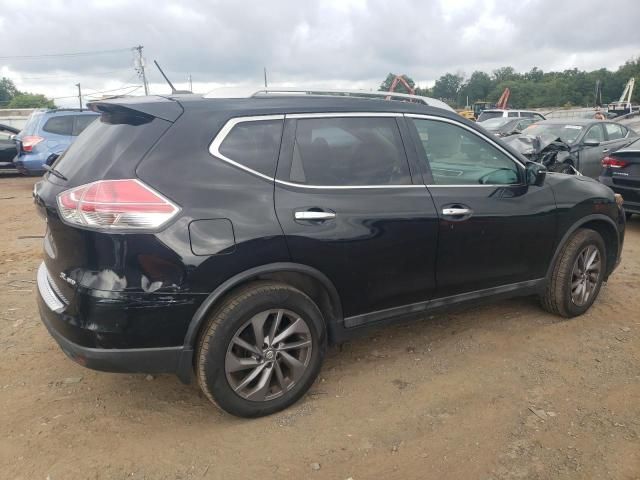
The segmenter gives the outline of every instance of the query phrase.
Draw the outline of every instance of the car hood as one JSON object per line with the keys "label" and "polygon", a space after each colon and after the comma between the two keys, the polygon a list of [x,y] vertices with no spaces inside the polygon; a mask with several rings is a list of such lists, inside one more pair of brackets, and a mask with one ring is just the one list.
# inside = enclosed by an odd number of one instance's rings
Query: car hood
{"label": "car hood", "polygon": [[528,157],[534,155],[539,154],[552,145],[560,150],[569,150],[572,148],[557,136],[543,133],[542,135],[529,135],[523,134],[510,136],[503,139],[511,148]]}

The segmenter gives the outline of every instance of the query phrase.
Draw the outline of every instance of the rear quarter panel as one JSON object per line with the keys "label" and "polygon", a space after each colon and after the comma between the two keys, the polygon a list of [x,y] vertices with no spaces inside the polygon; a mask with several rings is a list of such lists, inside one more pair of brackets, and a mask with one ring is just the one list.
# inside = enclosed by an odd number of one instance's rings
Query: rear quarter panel
{"label": "rear quarter panel", "polygon": [[[182,210],[180,218],[171,226],[156,235],[158,239],[179,255],[185,268],[185,283],[192,292],[209,293],[227,279],[250,268],[271,263],[289,261],[289,255],[282,230],[275,215],[273,200],[274,182],[260,178],[219,160],[210,154],[209,147],[215,136],[231,115],[217,113],[204,101],[186,110],[139,165],[136,171],[138,177],[179,205]],[[191,247],[189,235],[190,225],[197,220],[227,219],[231,224],[236,244],[211,255],[195,255]],[[227,229],[221,234],[227,236]]]}

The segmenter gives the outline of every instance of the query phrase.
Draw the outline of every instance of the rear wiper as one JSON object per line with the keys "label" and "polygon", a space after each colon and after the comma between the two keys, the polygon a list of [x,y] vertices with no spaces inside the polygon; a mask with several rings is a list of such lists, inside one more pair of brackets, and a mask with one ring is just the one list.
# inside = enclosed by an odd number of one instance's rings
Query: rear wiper
{"label": "rear wiper", "polygon": [[51,174],[63,180],[64,181],[68,181],[68,178],[66,177],[61,173],[53,167],[47,164],[43,165],[44,169],[48,171]]}

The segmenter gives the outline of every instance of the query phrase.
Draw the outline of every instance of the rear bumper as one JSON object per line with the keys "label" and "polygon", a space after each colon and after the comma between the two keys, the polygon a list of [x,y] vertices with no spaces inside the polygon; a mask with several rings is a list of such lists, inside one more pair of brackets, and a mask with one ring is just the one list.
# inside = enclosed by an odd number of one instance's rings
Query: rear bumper
{"label": "rear bumper", "polygon": [[16,156],[13,162],[14,166],[20,173],[28,175],[42,175],[46,171],[43,166],[46,161],[45,155],[35,154],[23,154]]}
{"label": "rear bumper", "polygon": [[191,378],[193,351],[182,346],[168,346],[148,348],[99,348],[80,344],[70,339],[68,333],[70,326],[77,322],[77,318],[66,313],[66,305],[56,294],[48,282],[46,274],[42,274],[43,264],[40,269],[37,279],[38,288],[37,300],[41,319],[50,334],[69,358],[81,365],[88,368],[101,371],[121,373],[174,373],[185,383],[189,383]]}
{"label": "rear bumper", "polygon": [[610,176],[599,176],[599,182],[611,188],[616,193],[622,195],[624,202],[623,209],[624,207],[625,212],[630,213],[640,214],[640,188],[636,188],[631,186],[622,186],[614,184]]}

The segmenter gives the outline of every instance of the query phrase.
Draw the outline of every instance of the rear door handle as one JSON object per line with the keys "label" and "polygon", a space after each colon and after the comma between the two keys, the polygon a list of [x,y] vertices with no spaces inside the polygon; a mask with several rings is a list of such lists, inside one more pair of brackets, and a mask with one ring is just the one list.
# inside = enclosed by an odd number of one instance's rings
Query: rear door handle
{"label": "rear door handle", "polygon": [[325,220],[334,219],[336,216],[335,212],[325,211],[308,210],[306,211],[296,211],[294,214],[294,218],[297,220],[313,221],[314,220]]}
{"label": "rear door handle", "polygon": [[446,216],[463,216],[470,215],[473,213],[471,209],[462,207],[458,208],[454,207],[449,207],[451,208],[445,208],[442,210],[442,214]]}
{"label": "rear door handle", "polygon": [[609,152],[609,148],[605,148],[601,151],[604,153],[605,153]]}

